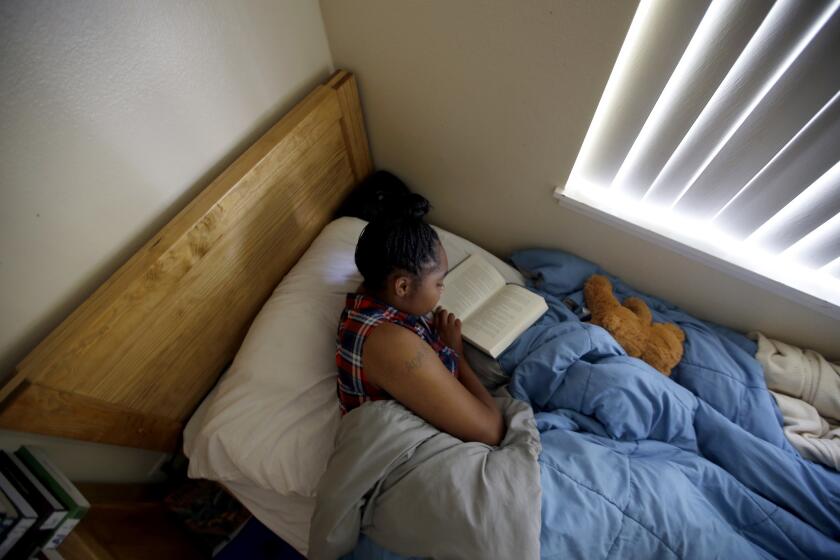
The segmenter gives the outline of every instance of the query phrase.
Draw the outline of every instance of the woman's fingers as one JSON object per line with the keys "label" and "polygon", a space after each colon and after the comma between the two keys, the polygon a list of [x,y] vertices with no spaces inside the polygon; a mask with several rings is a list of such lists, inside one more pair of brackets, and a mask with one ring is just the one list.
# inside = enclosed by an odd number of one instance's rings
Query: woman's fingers
{"label": "woman's fingers", "polygon": [[461,325],[461,321],[452,313],[441,307],[436,307],[434,314],[434,322],[437,329],[441,331],[448,331],[455,330],[455,334],[459,333]]}
{"label": "woman's fingers", "polygon": [[445,324],[447,320],[448,314],[447,310],[441,307],[437,307],[434,313],[435,319]]}
{"label": "woman's fingers", "polygon": [[436,328],[440,332],[447,332],[449,327],[448,322],[448,316],[445,310],[441,309],[435,317]]}

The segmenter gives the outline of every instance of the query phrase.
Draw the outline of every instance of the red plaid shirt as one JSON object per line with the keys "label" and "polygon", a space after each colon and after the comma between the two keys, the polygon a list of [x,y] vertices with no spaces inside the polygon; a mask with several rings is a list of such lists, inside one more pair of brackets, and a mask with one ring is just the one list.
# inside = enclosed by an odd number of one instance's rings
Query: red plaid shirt
{"label": "red plaid shirt", "polygon": [[340,408],[343,415],[366,402],[393,398],[386,392],[372,385],[366,380],[362,362],[362,352],[365,339],[375,327],[384,322],[394,323],[413,331],[437,352],[442,362],[453,375],[457,372],[457,353],[446,345],[424,317],[410,315],[400,311],[396,308],[365,294],[352,293],[347,295],[345,308],[341,315],[337,335],[336,363],[338,368],[337,389]]}

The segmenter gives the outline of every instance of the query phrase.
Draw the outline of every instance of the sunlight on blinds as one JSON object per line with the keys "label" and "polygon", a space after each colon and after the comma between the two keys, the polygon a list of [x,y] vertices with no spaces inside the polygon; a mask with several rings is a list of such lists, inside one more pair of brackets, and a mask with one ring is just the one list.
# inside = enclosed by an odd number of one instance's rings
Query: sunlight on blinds
{"label": "sunlight on blinds", "polygon": [[641,0],[566,185],[557,189],[556,198],[589,207],[805,293],[831,305],[817,306],[834,314],[840,313],[840,97],[840,0],[777,0],[723,0],[684,2]]}

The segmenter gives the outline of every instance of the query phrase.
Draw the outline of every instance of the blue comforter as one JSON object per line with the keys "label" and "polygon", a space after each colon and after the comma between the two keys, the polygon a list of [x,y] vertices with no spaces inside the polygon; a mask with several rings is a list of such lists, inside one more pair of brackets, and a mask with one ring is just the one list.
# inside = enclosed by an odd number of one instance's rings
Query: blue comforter
{"label": "blue comforter", "polygon": [[[529,402],[534,409],[542,445],[540,467],[542,494],[541,557],[551,558],[840,558],[840,473],[802,459],[784,438],[780,413],[766,387],[761,367],[754,358],[755,345],[742,335],[695,318],[661,300],[638,293],[615,277],[610,277],[619,300],[634,294],[648,302],[656,321],[675,321],[686,333],[685,356],[669,378],[627,354],[604,329],[581,321],[561,301],[568,296],[582,303],[582,284],[593,273],[607,274],[592,263],[559,251],[529,250],[512,256],[517,267],[535,273],[534,288],[549,302],[550,310],[503,354],[500,364],[513,376],[508,390],[516,397]],[[395,558],[362,538],[354,556]]]}

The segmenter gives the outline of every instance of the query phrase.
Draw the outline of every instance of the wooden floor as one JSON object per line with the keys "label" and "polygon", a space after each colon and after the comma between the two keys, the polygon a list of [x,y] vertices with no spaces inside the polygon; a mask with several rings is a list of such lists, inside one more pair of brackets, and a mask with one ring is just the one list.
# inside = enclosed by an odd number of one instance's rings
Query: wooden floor
{"label": "wooden floor", "polygon": [[89,485],[79,484],[79,489],[91,503],[91,509],[82,521],[64,541],[59,550],[66,560],[191,560],[211,557],[195,545],[189,534],[163,504],[163,496],[154,487],[140,487],[136,485]]}

